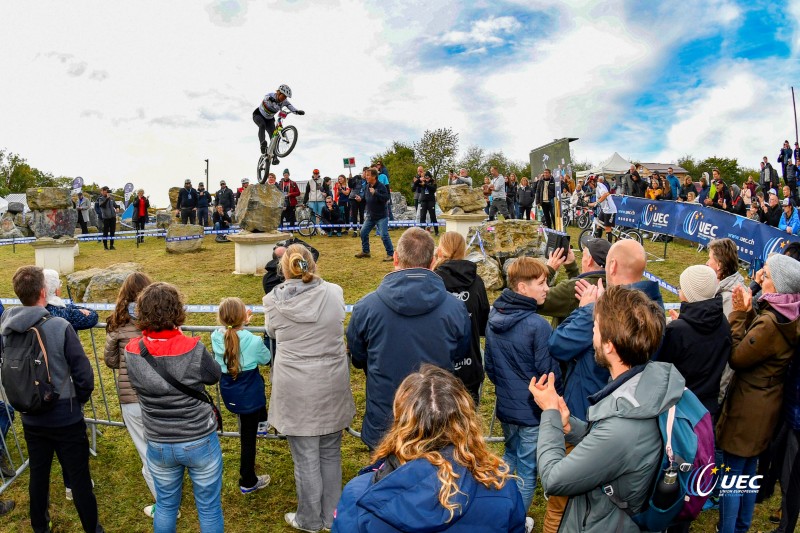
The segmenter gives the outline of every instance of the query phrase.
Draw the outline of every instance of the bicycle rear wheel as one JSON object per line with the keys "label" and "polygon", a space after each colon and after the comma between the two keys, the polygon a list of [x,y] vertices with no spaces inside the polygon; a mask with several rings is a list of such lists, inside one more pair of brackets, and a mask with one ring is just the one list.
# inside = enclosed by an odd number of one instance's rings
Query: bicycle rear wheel
{"label": "bicycle rear wheel", "polygon": [[562,213],[562,226],[566,232],[566,228],[569,226],[570,222],[570,217],[568,213],[564,213],[563,215]]}
{"label": "bicycle rear wheel", "polygon": [[588,213],[584,212],[579,215],[577,219],[577,223],[578,227],[582,229],[588,229],[591,223],[591,218]]}
{"label": "bicycle rear wheel", "polygon": [[297,129],[293,126],[285,126],[279,134],[277,144],[275,147],[275,155],[281,158],[288,156],[292,151],[296,145],[298,134]]}
{"label": "bicycle rear wheel", "polygon": [[259,159],[257,167],[257,177],[258,183],[262,184],[266,182],[270,167],[271,162],[269,157],[263,154],[262,154]]}
{"label": "bicycle rear wheel", "polygon": [[581,250],[585,247],[588,240],[594,238],[598,237],[597,233],[597,228],[590,227],[583,230],[579,235],[578,243]]}
{"label": "bicycle rear wheel", "polygon": [[310,219],[300,220],[297,224],[298,228],[298,233],[305,237],[310,237],[316,234],[317,230],[315,226]]}

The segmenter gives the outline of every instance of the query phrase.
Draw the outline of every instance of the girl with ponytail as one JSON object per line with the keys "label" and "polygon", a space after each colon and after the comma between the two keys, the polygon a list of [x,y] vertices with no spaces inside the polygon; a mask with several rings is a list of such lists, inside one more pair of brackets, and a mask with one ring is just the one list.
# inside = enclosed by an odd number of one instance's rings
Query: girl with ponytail
{"label": "girl with ponytail", "polygon": [[259,370],[259,365],[265,365],[270,361],[271,355],[261,339],[243,328],[250,323],[252,313],[240,298],[230,297],[221,301],[218,310],[218,322],[222,327],[214,331],[211,336],[214,355],[222,370],[220,382],[220,392],[227,409],[239,416],[241,439],[240,475],[239,482],[241,493],[247,494],[266,487],[271,479],[267,474],[256,476],[255,471],[256,439],[258,434],[267,434],[265,384]]}

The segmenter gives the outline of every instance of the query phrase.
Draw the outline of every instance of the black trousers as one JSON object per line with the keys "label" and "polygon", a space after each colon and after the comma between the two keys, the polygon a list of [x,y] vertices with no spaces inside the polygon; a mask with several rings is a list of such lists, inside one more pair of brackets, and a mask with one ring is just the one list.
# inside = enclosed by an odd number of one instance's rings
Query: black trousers
{"label": "black trousers", "polygon": [[288,226],[296,226],[295,206],[289,206],[282,211],[281,218],[281,225],[284,225],[284,220]]}
{"label": "black trousers", "polygon": [[268,136],[270,139],[275,129],[275,118],[268,119],[264,118],[257,107],[252,114],[254,123],[258,125],[259,129],[258,134],[260,145],[264,145]]}
{"label": "black trousers", "polygon": [[545,226],[552,229],[554,226],[554,205],[550,202],[544,202],[540,204],[543,214],[543,222]]}
{"label": "black trousers", "polygon": [[[435,200],[431,199],[432,200],[420,200],[419,207],[419,223],[426,224],[427,215],[430,214],[431,222],[436,224],[437,222],[435,211]],[[439,235],[439,230],[438,226],[434,226],[435,235]]]}
{"label": "black trousers", "polygon": [[106,237],[110,237],[110,246],[113,247],[114,242],[114,238],[116,227],[116,218],[103,218],[103,240],[104,248],[108,248]]}
{"label": "black trousers", "polygon": [[[783,494],[782,503],[782,515],[780,525],[784,533],[795,533],[797,522],[800,515],[800,452],[796,452],[792,458],[788,452],[785,458],[786,461],[785,470],[788,476],[788,481],[786,488],[780,488]],[[796,443],[800,443],[800,430],[790,430]],[[787,451],[794,446],[787,446]]]}
{"label": "black trousers", "polygon": [[531,214],[532,206],[528,206],[526,207],[520,206],[520,218],[527,220],[531,220]]}
{"label": "black trousers", "polygon": [[365,209],[366,205],[363,198],[361,202],[357,202],[354,200],[349,203],[350,207],[350,222],[353,224],[364,224]]}
{"label": "black trousers", "polygon": [[239,414],[240,428],[240,445],[241,453],[240,457],[239,482],[240,487],[249,488],[255,486],[258,480],[255,471],[257,429],[259,422],[266,421],[267,417],[266,406],[260,410],[252,413],[244,414]]}
{"label": "black trousers", "polygon": [[196,210],[193,208],[181,208],[180,213],[181,219],[181,223],[185,225],[189,221],[193,226],[196,222]]}
{"label": "black trousers", "polygon": [[[144,231],[145,227],[146,219],[144,218],[140,218],[134,222],[136,232],[140,232]],[[144,241],[144,236],[137,236],[137,241],[141,243],[145,242]]]}
{"label": "black trousers", "polygon": [[87,234],[88,232],[88,226],[86,221],[83,217],[83,212],[79,210],[78,219],[78,223],[81,229],[82,234]]}
{"label": "black trousers", "polygon": [[28,447],[30,476],[29,489],[31,526],[35,533],[49,532],[49,505],[50,477],[53,455],[56,455],[63,470],[68,473],[73,496],[73,502],[77,511],[84,531],[88,533],[104,532],[99,523],[96,498],[93,492],[89,463],[89,446],[86,423],[82,421],[65,427],[39,427],[23,424],[24,436]]}

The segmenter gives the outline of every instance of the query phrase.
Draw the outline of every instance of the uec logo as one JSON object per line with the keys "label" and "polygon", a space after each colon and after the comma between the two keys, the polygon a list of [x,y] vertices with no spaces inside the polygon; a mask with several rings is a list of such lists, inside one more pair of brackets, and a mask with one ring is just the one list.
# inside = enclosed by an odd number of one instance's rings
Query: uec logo
{"label": "uec logo", "polygon": [[782,253],[788,242],[787,240],[780,237],[772,237],[766,244],[764,248],[763,254],[763,258],[766,259],[772,252]]}
{"label": "uec logo", "polygon": [[720,494],[731,493],[757,493],[760,488],[761,475],[749,475],[729,473],[731,469],[723,464],[718,468],[711,462],[700,469],[693,470],[689,478],[687,493],[692,496],[705,497],[709,496],[719,484]]}
{"label": "uec logo", "polygon": [[700,211],[693,211],[684,219],[683,229],[685,233],[691,236],[698,235],[698,236],[712,239],[717,237],[716,232],[719,227],[703,220],[704,216]]}

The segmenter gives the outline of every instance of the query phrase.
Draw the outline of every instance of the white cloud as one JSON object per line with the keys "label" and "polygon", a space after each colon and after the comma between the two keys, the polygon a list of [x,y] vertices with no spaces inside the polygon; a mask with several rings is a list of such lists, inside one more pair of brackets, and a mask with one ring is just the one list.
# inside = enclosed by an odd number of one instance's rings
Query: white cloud
{"label": "white cloud", "polygon": [[473,21],[469,31],[449,31],[434,41],[445,46],[463,46],[468,50],[483,49],[487,46],[499,46],[508,42],[508,36],[521,29],[521,23],[515,18],[511,16],[501,16]]}

